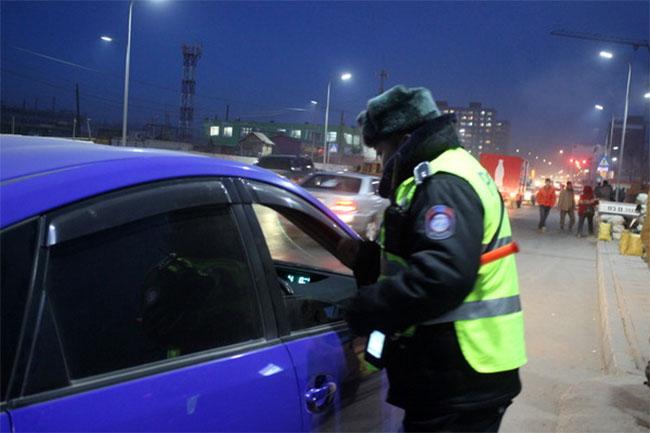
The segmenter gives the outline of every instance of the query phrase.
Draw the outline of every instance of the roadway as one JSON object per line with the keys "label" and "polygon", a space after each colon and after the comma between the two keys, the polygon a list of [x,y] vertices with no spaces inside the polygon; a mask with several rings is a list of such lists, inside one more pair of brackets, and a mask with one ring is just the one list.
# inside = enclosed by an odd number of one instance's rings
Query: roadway
{"label": "roadway", "polygon": [[[610,431],[631,431],[615,422],[616,417],[602,416],[602,424],[598,426],[576,425],[570,418],[576,416],[575,405],[590,398],[589,392],[607,393],[607,388],[585,385],[607,380],[605,376],[599,324],[599,309],[596,264],[596,237],[579,238],[559,229],[559,212],[554,208],[547,222],[547,231],[541,234],[537,229],[538,207],[524,207],[510,211],[515,239],[520,243],[521,251],[517,257],[522,300],[525,318],[527,347],[529,362],[521,371],[523,391],[505,415],[501,432]],[[614,415],[618,409],[614,406],[631,406],[631,402],[608,396],[591,409],[595,415],[609,411]]]}

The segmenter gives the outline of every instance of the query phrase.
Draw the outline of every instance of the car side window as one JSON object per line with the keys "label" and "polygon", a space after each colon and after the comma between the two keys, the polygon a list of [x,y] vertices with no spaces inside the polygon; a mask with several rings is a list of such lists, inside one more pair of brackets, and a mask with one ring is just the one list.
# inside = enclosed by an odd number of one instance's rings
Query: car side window
{"label": "car side window", "polygon": [[19,337],[27,300],[35,253],[35,244],[37,239],[38,225],[36,219],[2,231],[0,235],[0,256],[2,273],[0,271],[0,360],[0,389],[2,393],[0,400],[4,401],[7,396],[8,384],[18,346]]}
{"label": "car side window", "polygon": [[372,181],[371,182],[371,187],[372,191],[375,195],[379,195],[379,186],[380,182],[378,180],[374,180]]}
{"label": "car side window", "polygon": [[53,245],[50,250],[45,286],[53,317],[56,322],[71,379],[79,379],[256,339],[263,336],[259,309],[247,258],[238,227],[230,206],[221,204],[172,211],[131,222]]}
{"label": "car side window", "polygon": [[[283,298],[291,331],[297,331],[342,320],[342,312],[338,306],[339,302],[354,295],[356,291],[356,284],[351,276],[352,272],[332,254],[291,221],[301,217],[296,214],[286,217],[282,212],[292,212],[286,209],[276,209],[255,203],[253,207],[273,261],[280,288],[283,289]],[[323,270],[343,275],[328,276],[318,272],[311,272],[315,269]]]}

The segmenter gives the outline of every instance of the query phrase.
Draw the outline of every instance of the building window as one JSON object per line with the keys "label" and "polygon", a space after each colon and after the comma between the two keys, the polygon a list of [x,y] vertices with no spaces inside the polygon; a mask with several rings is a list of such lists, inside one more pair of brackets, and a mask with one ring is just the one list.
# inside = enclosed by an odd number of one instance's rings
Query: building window
{"label": "building window", "polygon": [[337,132],[335,131],[328,131],[328,142],[336,142],[337,138]]}
{"label": "building window", "polygon": [[300,130],[291,130],[290,135],[292,138],[301,139],[302,137],[302,131]]}
{"label": "building window", "polygon": [[356,145],[360,145],[360,136],[358,135],[354,135],[353,138],[353,144]]}
{"label": "building window", "polygon": [[219,130],[220,130],[219,126],[211,126],[210,129],[210,136],[219,136]]}
{"label": "building window", "polygon": [[225,137],[232,137],[233,133],[233,127],[231,126],[226,126],[225,128],[224,126],[223,135]]}
{"label": "building window", "polygon": [[485,124],[482,122],[480,124],[481,127],[484,127]]}
{"label": "building window", "polygon": [[490,122],[486,123],[487,128],[488,127],[491,127],[493,125],[491,124],[493,123]]}
{"label": "building window", "polygon": [[251,133],[252,132],[252,128],[250,127],[244,127],[241,129],[240,136],[241,137],[243,137]]}
{"label": "building window", "polygon": [[287,131],[287,130],[283,128],[279,128],[278,130],[277,128],[277,132],[286,133]]}
{"label": "building window", "polygon": [[491,140],[485,140],[485,144],[491,144]]}
{"label": "building window", "polygon": [[483,109],[481,112],[481,115],[485,115],[485,111]]}
{"label": "building window", "polygon": [[352,134],[348,133],[344,133],[344,140],[346,144],[352,144]]}
{"label": "building window", "polygon": [[466,125],[470,126],[473,126],[473,122],[470,122]]}

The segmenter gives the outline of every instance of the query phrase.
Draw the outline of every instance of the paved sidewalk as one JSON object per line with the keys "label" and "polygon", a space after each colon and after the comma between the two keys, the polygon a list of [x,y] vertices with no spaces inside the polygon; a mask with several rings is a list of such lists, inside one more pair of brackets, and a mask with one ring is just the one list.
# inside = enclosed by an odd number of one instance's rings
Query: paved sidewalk
{"label": "paved sidewalk", "polygon": [[598,263],[599,297],[601,313],[601,326],[606,372],[610,374],[634,374],[643,373],[650,358],[650,268],[638,257],[621,255],[618,250],[618,241],[605,242],[598,241]]}
{"label": "paved sidewalk", "polygon": [[645,378],[645,369],[650,356],[650,270],[640,257],[624,256],[618,252],[618,241],[597,241],[598,294],[600,311],[600,326],[605,376],[573,384],[562,397],[556,432],[650,432],[650,388],[643,385]]}

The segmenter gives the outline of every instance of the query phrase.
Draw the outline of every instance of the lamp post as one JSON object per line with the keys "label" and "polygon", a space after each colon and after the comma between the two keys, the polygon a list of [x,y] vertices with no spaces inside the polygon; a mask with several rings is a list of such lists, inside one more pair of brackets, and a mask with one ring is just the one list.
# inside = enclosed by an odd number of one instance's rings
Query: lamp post
{"label": "lamp post", "polygon": [[[627,126],[629,106],[629,99],[631,80],[632,68],[631,61],[627,62],[628,68],[625,101],[623,121],[618,160],[618,172],[616,176],[616,182],[615,186],[616,190],[615,200],[619,202],[620,194],[620,181],[623,171],[623,160],[625,140]],[[599,56],[606,59],[611,59],[614,57],[612,53],[607,51],[600,51]]]}
{"label": "lamp post", "polygon": [[127,141],[127,128],[128,106],[129,75],[130,71],[130,57],[131,41],[132,19],[134,0],[129,1],[128,31],[127,44],[126,48],[125,71],[124,97],[123,106],[122,142],[122,146],[126,146]]}
{"label": "lamp post", "polygon": [[631,62],[628,62],[628,71],[626,91],[626,95],[624,113],[623,123],[622,130],[621,143],[619,151],[619,175],[617,176],[617,180],[616,201],[619,201],[620,197],[620,188],[619,186],[622,173],[624,151],[626,131],[628,118],[629,103],[629,99],[632,69]]}
{"label": "lamp post", "polygon": [[[332,81],[331,78],[328,82],[327,91],[326,103],[323,141],[324,145],[323,158],[323,163],[326,164],[329,162],[328,132],[329,111]],[[349,81],[353,76],[349,73],[343,73],[340,77],[341,81]]]}

